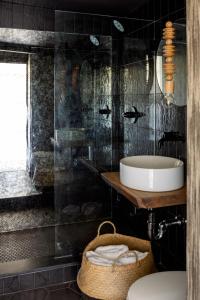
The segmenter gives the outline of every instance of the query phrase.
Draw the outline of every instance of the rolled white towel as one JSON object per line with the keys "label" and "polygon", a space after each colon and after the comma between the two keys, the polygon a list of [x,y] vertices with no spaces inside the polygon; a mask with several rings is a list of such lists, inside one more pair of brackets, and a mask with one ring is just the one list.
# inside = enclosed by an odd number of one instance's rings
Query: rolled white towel
{"label": "rolled white towel", "polygon": [[93,251],[87,251],[86,253],[86,257],[87,257],[89,261],[96,265],[107,266],[112,266],[114,261],[113,259],[109,259],[101,256],[101,255],[98,254]]}
{"label": "rolled white towel", "polygon": [[[148,253],[148,252],[130,251],[129,250],[120,254],[117,257],[113,248],[116,246],[119,252],[119,245],[114,245],[112,246],[105,246],[106,248],[104,252],[104,246],[97,248],[100,248],[100,253],[95,251],[88,251],[86,252],[86,256],[90,262],[94,264],[104,266],[121,265],[125,265],[129,264],[134,263],[138,260],[140,260],[144,258]],[[123,247],[120,248],[121,252],[122,252]],[[108,254],[108,256],[103,254]]]}
{"label": "rolled white towel", "polygon": [[99,254],[99,255],[109,259],[116,259],[121,255],[129,251],[129,249],[127,245],[123,245],[124,244],[120,245],[116,245],[100,246],[95,249],[95,253]]}

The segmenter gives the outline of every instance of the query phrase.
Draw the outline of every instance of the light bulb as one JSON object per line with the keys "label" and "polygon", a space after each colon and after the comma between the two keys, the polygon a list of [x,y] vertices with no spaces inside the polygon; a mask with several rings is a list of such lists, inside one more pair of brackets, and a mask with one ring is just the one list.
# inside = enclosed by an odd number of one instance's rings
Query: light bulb
{"label": "light bulb", "polygon": [[163,98],[163,102],[164,106],[170,107],[174,105],[175,103],[174,94],[170,93],[166,93],[168,94],[165,94]]}

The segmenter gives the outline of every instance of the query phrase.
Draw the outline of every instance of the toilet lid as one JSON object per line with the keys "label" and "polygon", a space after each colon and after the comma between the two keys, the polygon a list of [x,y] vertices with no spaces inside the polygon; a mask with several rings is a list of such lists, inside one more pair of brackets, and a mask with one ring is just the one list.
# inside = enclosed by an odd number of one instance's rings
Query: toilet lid
{"label": "toilet lid", "polygon": [[127,300],[182,300],[186,300],[186,271],[169,271],[167,272],[160,272],[148,275],[141,278],[134,283],[130,288],[128,294]]}

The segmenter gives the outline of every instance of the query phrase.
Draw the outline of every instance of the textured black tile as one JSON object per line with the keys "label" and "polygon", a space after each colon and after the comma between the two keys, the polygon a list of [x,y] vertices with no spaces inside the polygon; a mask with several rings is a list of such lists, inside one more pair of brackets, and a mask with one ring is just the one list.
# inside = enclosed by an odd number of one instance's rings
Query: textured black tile
{"label": "textured black tile", "polygon": [[49,271],[49,278],[50,284],[63,283],[64,271],[64,269],[62,268],[58,268],[60,269],[54,269]]}
{"label": "textured black tile", "polygon": [[58,300],[56,299],[63,300],[67,299],[74,300],[81,300],[82,298],[81,294],[80,294],[75,291],[71,289],[58,289],[60,290],[52,291],[47,299],[48,300]]}
{"label": "textured black tile", "polygon": [[139,135],[138,142],[138,151],[139,155],[154,155],[154,147],[155,135],[155,131],[150,129],[138,128],[138,137]]}
{"label": "textured black tile", "polygon": [[23,28],[23,6],[19,4],[13,4],[13,28]]}
{"label": "textured black tile", "polygon": [[128,30],[128,36],[132,38],[143,39],[154,39],[154,26],[153,21],[137,20],[133,20],[135,19],[131,20],[130,21],[128,25],[127,32]]}
{"label": "textured black tile", "polygon": [[95,15],[91,18],[93,19],[92,24],[92,33],[95,34],[101,34],[101,23],[102,17],[100,17],[96,15]]}
{"label": "textured black tile", "polygon": [[34,7],[29,6],[25,5],[24,7],[23,22],[23,27],[27,29],[36,29],[36,25],[37,23],[35,19],[35,12],[36,8]]}
{"label": "textured black tile", "polygon": [[76,280],[77,274],[77,265],[73,265],[75,266],[69,266],[64,268],[64,282],[66,282]]}
{"label": "textured black tile", "polygon": [[0,296],[0,300],[12,300],[13,299],[13,295],[2,295],[4,296]]}
{"label": "textured black tile", "polygon": [[46,25],[45,23],[47,23],[48,10],[43,9],[39,7],[34,9],[34,23],[33,25],[36,30],[50,30]]}
{"label": "textured black tile", "polygon": [[4,281],[4,293],[10,293],[18,291],[20,287],[19,278],[19,276],[10,276],[12,277],[5,278]]}
{"label": "textured black tile", "polygon": [[20,275],[20,290],[33,289],[34,287],[34,273],[29,273],[31,274],[26,274]]}
{"label": "textured black tile", "polygon": [[74,27],[74,31],[77,33],[85,33],[84,30],[84,15],[80,14],[75,14],[74,18],[74,22],[75,26]]}
{"label": "textured black tile", "polygon": [[47,31],[52,31],[52,33],[55,29],[55,11],[54,11],[50,9],[44,9],[43,13],[44,15],[44,30]]}
{"label": "textured black tile", "polygon": [[77,284],[77,282],[73,282],[66,285],[68,286],[65,286],[67,292],[68,290],[68,289],[74,292],[77,296],[81,296],[81,299],[88,300],[93,300],[91,299],[95,300],[96,299],[87,296],[82,292],[80,290]]}
{"label": "textured black tile", "polygon": [[139,39],[127,37],[123,39],[123,62],[122,60],[123,65],[132,64],[135,62],[137,62],[144,61],[146,56],[148,53],[147,43],[142,39],[137,38]]}
{"label": "textured black tile", "polygon": [[3,279],[0,279],[0,295],[3,294]]}
{"label": "textured black tile", "polygon": [[12,300],[23,300],[32,299],[37,300],[35,299],[41,300],[45,300],[49,298],[47,298],[48,296],[48,291],[44,289],[39,289],[37,290],[33,290],[25,292],[18,293],[14,295],[13,294]]}
{"label": "textured black tile", "polygon": [[156,115],[155,109],[156,111],[155,104],[155,99],[154,94],[149,94],[151,95],[143,95],[139,96],[139,100],[138,103],[137,108],[139,112],[144,113],[144,114],[145,115],[138,119],[138,127],[148,128],[154,130],[155,130],[155,113]]}
{"label": "textured black tile", "polygon": [[186,136],[186,128],[187,122],[186,124],[187,116],[187,106],[178,106],[176,107],[177,123],[176,130],[181,134],[185,136]]}
{"label": "textured black tile", "polygon": [[0,17],[1,21],[0,20],[1,27],[9,28],[12,28],[13,24],[13,17],[12,19],[13,12],[12,7],[12,3],[2,2],[1,3],[1,7],[0,5],[1,11],[0,10],[1,19]]}
{"label": "textured black tile", "polygon": [[82,32],[84,32],[86,34],[91,34],[93,33],[92,26],[93,19],[92,15],[87,14],[83,14],[82,17],[83,23],[83,27],[81,31]]}
{"label": "textured black tile", "polygon": [[58,32],[64,32],[65,24],[65,22],[64,13],[60,11],[56,11],[55,14],[55,31]]}
{"label": "textured black tile", "polygon": [[101,23],[101,34],[106,35],[111,35],[111,31],[112,21],[110,18],[102,18]]}
{"label": "textured black tile", "polygon": [[165,131],[176,131],[177,129],[177,109],[175,105],[169,106],[169,107],[165,105],[165,103],[163,100],[163,96],[157,94],[156,97],[156,130]]}
{"label": "textured black tile", "polygon": [[72,13],[64,13],[64,31],[68,33],[71,33],[75,32],[75,18],[76,14]]}
{"label": "textured black tile", "polygon": [[136,125],[132,123],[129,124],[125,124],[124,127],[124,154],[125,156],[138,155],[138,129]]}
{"label": "textured black tile", "polygon": [[43,272],[39,272],[35,274],[35,286],[36,288],[45,286],[49,285],[50,280],[49,279],[49,271],[41,271]]}

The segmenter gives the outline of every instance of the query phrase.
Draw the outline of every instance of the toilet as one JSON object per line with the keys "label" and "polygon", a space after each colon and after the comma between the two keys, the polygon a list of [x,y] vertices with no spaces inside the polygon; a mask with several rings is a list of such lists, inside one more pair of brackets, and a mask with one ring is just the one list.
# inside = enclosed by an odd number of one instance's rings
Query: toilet
{"label": "toilet", "polygon": [[126,300],[186,300],[186,271],[167,271],[165,272],[160,272],[148,275],[141,278],[136,281],[132,285],[129,289],[128,295]]}

